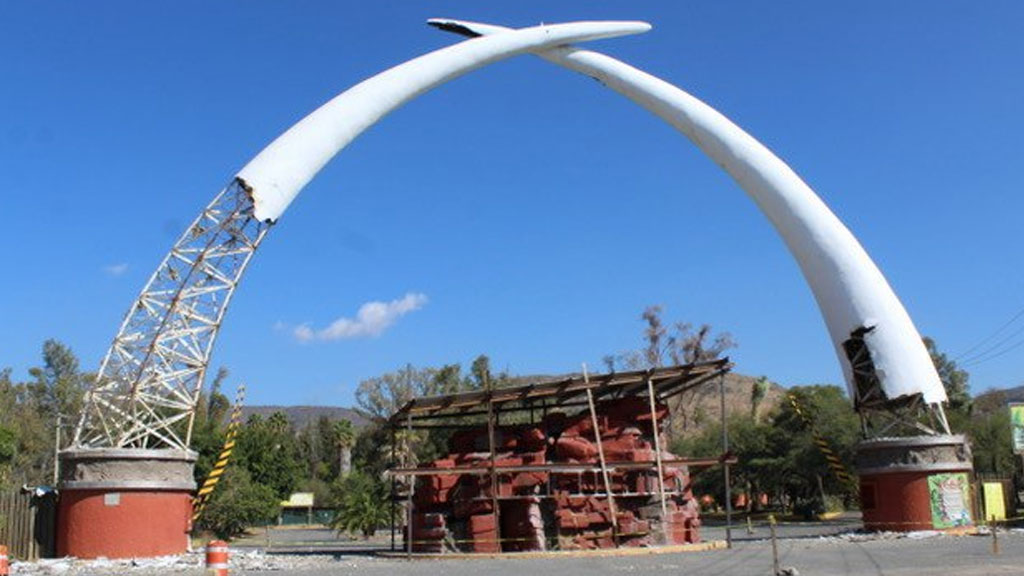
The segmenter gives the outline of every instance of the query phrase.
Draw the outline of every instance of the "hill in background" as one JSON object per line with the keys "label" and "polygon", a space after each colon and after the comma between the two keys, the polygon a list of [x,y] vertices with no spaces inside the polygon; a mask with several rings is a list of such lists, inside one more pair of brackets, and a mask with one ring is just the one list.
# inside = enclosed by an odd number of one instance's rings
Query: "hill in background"
{"label": "hill in background", "polygon": [[[670,424],[673,435],[700,433],[705,427],[720,422],[719,380],[715,379],[699,387],[694,391],[673,398],[670,402],[672,417]],[[314,423],[322,416],[334,420],[347,419],[358,429],[368,424],[368,420],[351,408],[335,406],[307,406],[256,405],[243,407],[243,420],[256,413],[266,418],[278,411],[283,412],[297,431]],[[726,408],[729,415],[751,415],[753,407],[753,390],[757,384],[758,378],[730,372],[725,378]],[[763,417],[772,411],[785,397],[785,388],[770,382],[757,409],[757,415]],[[536,375],[532,376],[517,376],[510,378],[508,385],[520,385],[535,382],[558,380],[565,376]],[[1024,386],[1020,391],[1024,398]]]}
{"label": "hill in background", "polygon": [[264,419],[279,411],[284,413],[296,430],[300,430],[310,424],[314,424],[322,415],[332,420],[349,420],[357,429],[367,425],[368,420],[351,408],[332,406],[307,406],[253,405],[255,406],[243,406],[243,421],[247,420],[252,414],[260,414]]}
{"label": "hill in background", "polygon": [[[677,437],[699,433],[709,426],[715,425],[721,421],[721,404],[718,380],[715,379],[689,392],[670,399],[671,418],[670,429],[673,436]],[[731,417],[736,416],[754,415],[754,390],[760,379],[755,377],[729,372],[725,377],[725,404],[727,415]],[[786,389],[772,382],[768,382],[764,395],[757,407],[757,417],[764,418],[785,399]]]}

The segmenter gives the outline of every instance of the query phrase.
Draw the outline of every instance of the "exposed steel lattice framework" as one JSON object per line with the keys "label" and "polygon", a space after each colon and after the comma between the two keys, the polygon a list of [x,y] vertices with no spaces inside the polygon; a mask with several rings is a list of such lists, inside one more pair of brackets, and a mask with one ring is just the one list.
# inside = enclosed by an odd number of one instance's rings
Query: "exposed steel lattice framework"
{"label": "exposed steel lattice framework", "polygon": [[159,266],[128,313],[102,363],[94,386],[86,395],[86,406],[75,432],[75,445],[87,447],[188,448],[191,436],[194,410],[219,329],[235,289],[250,260],[270,227],[254,218],[251,196],[243,181],[236,179],[217,196],[188,228]]}

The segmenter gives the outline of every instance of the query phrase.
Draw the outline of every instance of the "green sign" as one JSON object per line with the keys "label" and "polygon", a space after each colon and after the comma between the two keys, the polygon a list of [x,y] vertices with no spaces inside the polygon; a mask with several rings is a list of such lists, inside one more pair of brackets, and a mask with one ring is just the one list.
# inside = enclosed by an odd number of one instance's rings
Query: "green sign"
{"label": "green sign", "polygon": [[1024,404],[1018,403],[1012,403],[1009,405],[1012,433],[1013,449],[1015,453],[1024,453]]}
{"label": "green sign", "polygon": [[941,474],[934,474],[928,477],[928,484],[930,497],[933,527],[937,529],[943,529],[967,526],[972,524],[969,502],[970,498],[969,492],[970,488],[969,480],[966,473],[945,473]]}

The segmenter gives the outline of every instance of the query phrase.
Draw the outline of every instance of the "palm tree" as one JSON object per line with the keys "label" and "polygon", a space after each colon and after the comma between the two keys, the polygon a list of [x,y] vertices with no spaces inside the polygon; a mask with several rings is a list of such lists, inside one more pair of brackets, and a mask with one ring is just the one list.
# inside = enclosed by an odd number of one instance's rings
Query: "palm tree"
{"label": "palm tree", "polygon": [[758,421],[758,411],[759,407],[765,398],[771,386],[770,382],[766,376],[761,376],[752,384],[751,393],[751,418],[756,424]]}
{"label": "palm tree", "polygon": [[338,450],[339,456],[339,475],[344,478],[351,470],[351,450],[354,445],[355,437],[355,432],[353,427],[351,421],[342,419],[334,422],[333,426],[335,446]]}
{"label": "palm tree", "polygon": [[365,539],[375,534],[377,527],[385,525],[390,519],[387,490],[384,485],[361,471],[357,471],[336,483],[331,493],[335,503],[335,514],[330,525],[340,532],[361,533]]}

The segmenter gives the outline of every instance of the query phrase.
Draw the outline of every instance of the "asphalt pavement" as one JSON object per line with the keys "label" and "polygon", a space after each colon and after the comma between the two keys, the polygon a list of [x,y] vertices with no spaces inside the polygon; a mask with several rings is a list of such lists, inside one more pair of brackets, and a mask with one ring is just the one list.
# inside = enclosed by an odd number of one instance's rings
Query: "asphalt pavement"
{"label": "asphalt pavement", "polygon": [[[500,558],[402,559],[373,556],[374,549],[388,548],[389,539],[385,534],[367,542],[340,537],[326,530],[287,529],[270,531],[275,544],[270,550],[299,552],[304,560],[293,568],[288,565],[287,555],[271,554],[279,574],[291,576],[321,576],[347,574],[433,576],[440,574],[455,576],[522,576],[645,573],[671,573],[698,576],[706,575],[769,576],[773,573],[773,558],[769,527],[763,523],[755,523],[749,533],[744,521],[733,529],[733,548],[709,551],[613,557],[596,557],[583,554],[559,555],[543,558],[527,558],[508,555]],[[964,576],[1008,574],[1024,574],[1024,530],[1003,531],[998,536],[999,554],[993,554],[993,540],[989,534],[955,536],[929,532],[914,533],[910,535],[859,533],[859,518],[851,516],[824,522],[802,523],[782,523],[776,527],[780,569],[794,569],[800,575],[948,575]],[[705,527],[703,535],[706,540],[725,539],[725,527],[713,525]],[[259,570],[243,570],[231,574],[259,574]],[[255,542],[236,543],[240,550]]]}

